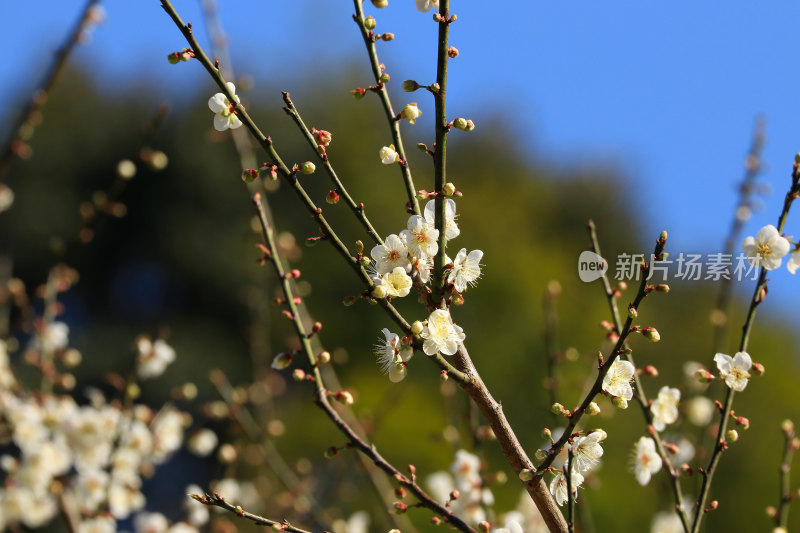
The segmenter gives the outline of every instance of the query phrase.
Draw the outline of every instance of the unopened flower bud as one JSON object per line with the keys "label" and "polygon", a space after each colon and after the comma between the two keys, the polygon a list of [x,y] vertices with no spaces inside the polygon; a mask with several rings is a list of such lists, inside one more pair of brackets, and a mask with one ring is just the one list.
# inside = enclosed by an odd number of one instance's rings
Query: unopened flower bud
{"label": "unopened flower bud", "polygon": [[364,25],[367,30],[374,30],[377,24],[375,18],[371,16],[370,16],[364,19]]}
{"label": "unopened flower bud", "polygon": [[455,47],[451,46],[448,49],[448,57],[453,58],[457,57],[459,55],[459,51]]}
{"label": "unopened flower bud", "polygon": [[599,405],[595,402],[589,402],[591,403],[587,406],[586,413],[586,414],[590,416],[594,416],[600,413],[601,411]]}
{"label": "unopened flower bud", "polygon": [[78,366],[82,360],[82,356],[80,352],[73,348],[69,348],[64,354],[62,360],[65,366],[72,368]]}
{"label": "unopened flower bud", "polygon": [[181,54],[178,52],[175,52],[168,54],[168,62],[173,65],[178,64],[181,60]]}
{"label": "unopened flower bud", "polygon": [[702,383],[710,383],[714,378],[713,374],[712,374],[707,370],[702,368],[695,371],[695,376],[698,381]]}
{"label": "unopened flower bud", "polygon": [[430,88],[432,92],[437,93],[438,93],[440,89],[440,85],[439,84],[435,82],[436,83],[431,84]]}
{"label": "unopened flower bud", "polygon": [[418,335],[423,331],[424,327],[421,321],[417,320],[411,324],[411,331],[414,335]]}
{"label": "unopened flower bud", "polygon": [[645,375],[649,376],[650,377],[656,377],[658,376],[658,372],[657,368],[652,365],[646,365],[643,370],[644,370]]}
{"label": "unopened flower bud", "polygon": [[338,203],[340,199],[340,197],[338,193],[334,190],[330,190],[326,197],[326,202],[329,204],[333,205]]}
{"label": "unopened flower bud", "polygon": [[642,331],[642,335],[650,341],[656,343],[654,342],[659,342],[661,338],[659,332],[655,328],[651,327],[645,327]]}
{"label": "unopened flower bud", "polygon": [[309,175],[314,173],[316,169],[316,167],[314,163],[310,161],[307,161],[302,164],[301,169],[303,173]]}
{"label": "unopened flower bud", "polygon": [[593,434],[598,434],[599,436],[599,441],[604,441],[607,437],[608,436],[606,431],[598,428],[593,430],[588,433]]}
{"label": "unopened flower bud", "polygon": [[487,533],[490,531],[491,527],[490,523],[487,521],[483,521],[478,524],[478,530],[482,533]]}
{"label": "unopened flower bud", "polygon": [[469,132],[474,131],[475,127],[475,126],[474,122],[471,119],[466,121],[466,125],[464,129],[465,132]]}
{"label": "unopened flower bud", "polygon": [[634,319],[638,317],[638,311],[636,308],[632,306],[628,308],[628,316],[629,318]]}
{"label": "unopened flower bud", "polygon": [[292,376],[294,380],[299,382],[304,380],[306,376],[305,372],[301,369],[295,369],[293,372]]}
{"label": "unopened flower bud", "polygon": [[406,105],[401,112],[401,116],[407,120],[411,125],[415,124],[416,120],[422,113],[418,106],[419,105],[415,102]]}
{"label": "unopened flower bud", "polygon": [[454,127],[459,130],[465,130],[467,126],[467,120],[461,117],[457,117],[453,122],[453,127]]}
{"label": "unopened flower bud", "polygon": [[327,364],[329,363],[331,359],[331,354],[327,351],[322,351],[317,355],[316,360],[316,361],[318,365]]}
{"label": "unopened flower bud", "polygon": [[760,376],[763,376],[765,372],[765,368],[763,364],[759,363],[755,362],[757,363],[753,363],[752,367],[755,372]]}
{"label": "unopened flower bud", "polygon": [[395,36],[393,33],[389,32],[388,32],[381,35],[381,39],[384,41],[388,41],[386,42],[393,40]]}
{"label": "unopened flower bud", "polygon": [[740,426],[742,426],[745,430],[749,429],[750,425],[749,419],[745,417],[741,416],[737,416],[735,419],[735,423]]}
{"label": "unopened flower bud", "polygon": [[360,261],[361,265],[365,268],[369,267],[369,266],[371,263],[371,261],[369,257],[362,257]]}
{"label": "unopened flower bud", "polygon": [[735,442],[737,441],[739,437],[738,432],[734,429],[730,429],[732,430],[728,430],[726,436],[727,436],[727,440],[731,442]]}
{"label": "unopened flower bud", "polygon": [[388,5],[388,0],[371,0],[373,5],[377,8],[381,9],[387,7]]}
{"label": "unopened flower bud", "polygon": [[548,428],[544,428],[542,432],[543,437],[547,439],[552,441],[552,434],[550,429]]}
{"label": "unopened flower bud", "polygon": [[382,73],[379,79],[380,82],[383,83],[388,83],[389,79],[390,81],[390,76],[389,74],[384,72],[385,73]]}
{"label": "unopened flower bud", "polygon": [[326,458],[330,458],[334,457],[338,455],[338,450],[335,446],[331,446],[325,450],[324,455]]}
{"label": "unopened flower bud", "polygon": [[628,405],[628,401],[625,398],[621,397],[615,397],[612,402],[614,406],[620,409],[627,409]]}
{"label": "unopened flower bud", "polygon": [[335,397],[337,401],[343,404],[348,406],[353,405],[354,399],[352,395],[349,391],[344,390],[336,393]]}
{"label": "unopened flower bud", "polygon": [[540,461],[544,460],[548,453],[541,449],[537,449],[535,453],[535,458]]}
{"label": "unopened flower bud", "polygon": [[286,368],[290,365],[292,361],[292,357],[291,353],[285,352],[279,354],[272,360],[271,367],[276,370],[282,370]]}
{"label": "unopened flower bud", "polygon": [[449,380],[449,374],[446,370],[442,370],[440,373],[440,380],[441,382],[445,382]]}
{"label": "unopened flower bud", "polygon": [[259,172],[254,169],[245,169],[242,174],[242,180],[246,183],[250,183],[256,180],[259,176]]}
{"label": "unopened flower bud", "polygon": [[785,419],[781,424],[781,428],[782,430],[785,434],[790,435],[794,433],[794,423],[790,420],[789,419]]}
{"label": "unopened flower bud", "polygon": [[404,379],[407,375],[407,368],[405,364],[394,364],[389,373],[389,378],[392,383],[398,383]]}
{"label": "unopened flower bud", "polygon": [[451,492],[449,496],[451,501],[453,501],[458,500],[458,499],[460,496],[460,492],[456,489],[452,491]]}
{"label": "unopened flower bud", "polygon": [[670,292],[670,286],[667,284],[662,284],[664,283],[660,284],[657,284],[655,288],[656,292],[665,294]]}
{"label": "unopened flower bud", "polygon": [[387,289],[382,285],[379,285],[375,286],[372,292],[372,297],[378,299],[382,299],[386,298],[387,294]]}
{"label": "unopened flower bud", "polygon": [[402,87],[403,91],[408,92],[412,92],[416,91],[419,87],[418,83],[416,81],[412,80],[406,80],[402,83]]}
{"label": "unopened flower bud", "polygon": [[525,468],[527,469],[523,469],[519,472],[518,476],[521,481],[526,482],[532,480],[534,476],[533,470]]}
{"label": "unopened flower bud", "polygon": [[558,403],[554,403],[551,407],[551,411],[555,414],[561,415],[565,412],[565,408],[562,404]]}
{"label": "unopened flower bud", "polygon": [[456,190],[455,186],[452,182],[447,182],[444,187],[443,190],[444,194],[449,197],[449,196],[453,196]]}

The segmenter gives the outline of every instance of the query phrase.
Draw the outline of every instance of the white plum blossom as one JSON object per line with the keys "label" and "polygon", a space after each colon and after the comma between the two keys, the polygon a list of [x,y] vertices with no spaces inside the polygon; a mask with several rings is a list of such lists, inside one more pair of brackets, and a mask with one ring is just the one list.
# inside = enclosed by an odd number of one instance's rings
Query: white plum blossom
{"label": "white plum blossom", "polygon": [[653,418],[653,427],[658,431],[663,431],[667,424],[672,424],[677,420],[678,414],[678,404],[681,394],[679,389],[665,386],[660,389],[657,397],[653,402],[650,408]]}
{"label": "white plum blossom", "polygon": [[631,384],[635,373],[635,368],[633,364],[626,360],[622,360],[617,356],[608,371],[603,380],[602,389],[613,396],[622,398],[627,401],[632,399],[633,395]]}
{"label": "white plum blossom", "polygon": [[383,328],[382,332],[385,338],[374,345],[374,352],[377,358],[377,361],[380,366],[383,373],[388,374],[394,366],[403,361],[399,355],[400,339],[398,335],[393,333],[388,328]]}
{"label": "white plum blossom", "polygon": [[406,272],[410,272],[411,264],[408,258],[408,248],[397,235],[391,234],[385,239],[384,244],[373,247],[370,254],[375,263],[375,267],[378,274],[385,274],[391,272],[397,267],[403,267]]}
{"label": "white plum blossom", "polygon": [[151,430],[153,435],[154,447],[152,454],[153,461],[157,463],[163,462],[171,453],[179,449],[183,442],[183,433],[184,417],[177,409],[171,408],[164,408],[156,415],[151,424]]}
{"label": "white plum blossom", "polygon": [[654,516],[651,527],[651,533],[683,533],[684,530],[682,522],[678,514],[674,511],[661,511]]}
{"label": "white plum blossom", "polygon": [[169,526],[168,520],[163,514],[155,512],[144,512],[140,513],[137,513],[134,519],[134,531],[137,533],[165,533]]}
{"label": "white plum blossom", "polygon": [[117,522],[112,516],[100,515],[90,518],[86,518],[81,520],[76,533],[115,533],[117,529]]}
{"label": "white plum blossom", "polygon": [[416,6],[419,11],[425,13],[429,11],[434,7],[438,8],[438,0],[416,0]]}
{"label": "white plum blossom", "polygon": [[194,454],[201,457],[205,457],[211,454],[217,446],[219,440],[215,432],[206,428],[195,431],[189,438],[187,444],[188,449]]}
{"label": "white plum blossom", "polygon": [[580,473],[585,473],[591,470],[600,462],[600,458],[603,454],[603,449],[600,443],[605,437],[605,432],[595,431],[586,436],[576,438],[571,448],[573,455],[573,469]]}
{"label": "white plum blossom", "polygon": [[[214,122],[213,120],[214,128],[218,131],[224,131],[228,129],[236,129],[243,124],[234,112],[233,114],[233,106],[224,93],[217,93],[208,100],[208,106],[211,111],[215,113]],[[236,103],[239,103],[239,98],[235,93],[235,85],[231,82],[226,82],[227,87],[234,96]]]}
{"label": "white plum blossom", "polygon": [[463,247],[458,253],[452,262],[453,268],[449,273],[447,279],[448,283],[453,283],[457,292],[465,292],[467,285],[474,286],[481,274],[480,263],[484,253],[480,250],[472,250],[468,255]]}
{"label": "white plum blossom", "polygon": [[[456,216],[456,202],[448,197],[445,201],[445,235],[446,241],[456,238],[460,235],[460,231],[455,220]],[[435,227],[435,200],[431,200],[426,203],[424,210],[424,217],[430,226]]]}
{"label": "white plum blossom", "polygon": [[[551,482],[550,487],[550,491],[559,506],[560,506],[567,502],[568,496],[567,478],[561,470]],[[584,480],[584,476],[580,473],[573,470],[570,477],[572,492],[572,498],[576,500],[577,498],[577,490]]]}
{"label": "white plum blossom", "polygon": [[40,342],[41,344],[41,349],[46,352],[50,352],[66,348],[68,345],[68,341],[69,329],[68,325],[62,322],[54,322],[47,324],[41,334]]}
{"label": "white plum blossom", "polygon": [[412,256],[419,258],[432,258],[438,251],[438,242],[439,232],[421,216],[417,215],[413,215],[408,219],[407,229],[402,231],[400,235],[403,242],[407,247]]}
{"label": "white plum blossom", "polygon": [[393,144],[388,146],[383,146],[379,151],[379,155],[381,162],[385,165],[390,165],[400,161],[399,155],[396,151]]}
{"label": "white plum blossom", "polygon": [[789,260],[787,262],[787,268],[791,274],[795,274],[797,270],[800,265],[800,250],[796,250],[791,253]]}
{"label": "white plum blossom", "polygon": [[651,476],[659,471],[662,466],[662,458],[657,454],[655,443],[653,439],[648,437],[641,437],[636,443],[633,450],[633,471],[639,484],[643,486],[650,482]]}
{"label": "white plum blossom", "polygon": [[749,371],[752,366],[752,360],[750,356],[747,352],[738,352],[732,357],[721,353],[717,353],[714,358],[721,375],[727,386],[737,392],[741,392],[746,388],[750,375]]}
{"label": "white plum blossom", "polygon": [[784,256],[789,253],[790,247],[789,241],[785,238],[781,236],[777,229],[771,225],[767,225],[760,229],[755,237],[749,236],[743,241],[742,246],[743,251],[747,254],[748,260],[751,264],[765,268],[767,270],[773,270],[779,267]]}
{"label": "white plum blossom", "polygon": [[703,396],[696,396],[687,402],[687,410],[686,412],[689,422],[697,426],[705,426],[709,424],[717,410],[714,402],[710,399]]}
{"label": "white plum blossom", "polygon": [[508,520],[505,524],[503,528],[499,528],[492,530],[492,533],[524,533],[522,528],[518,522],[513,520]]}
{"label": "white plum blossom", "polygon": [[157,377],[163,374],[167,366],[176,360],[176,351],[163,340],[159,339],[153,342],[147,336],[140,336],[136,342],[138,354],[137,359],[137,374],[142,379],[149,379]]}
{"label": "white plum blossom", "polygon": [[450,499],[450,494],[455,488],[459,491],[460,497],[449,504],[452,511],[460,516],[464,517],[467,521],[476,525],[487,518],[483,507],[493,505],[494,497],[488,489],[483,487],[483,481],[480,474],[481,461],[477,456],[464,450],[458,450],[449,472],[437,472],[427,477],[425,481],[434,499],[443,503]]}
{"label": "white plum blossom", "polygon": [[433,258],[428,257],[426,258],[421,258],[417,257],[412,261],[412,265],[414,269],[418,273],[420,281],[423,283],[427,283],[430,279],[433,268]]}
{"label": "white plum blossom", "polygon": [[465,338],[462,328],[454,324],[448,310],[438,309],[431,313],[423,330],[420,336],[424,339],[423,350],[427,355],[433,355],[440,352],[445,355],[451,355],[455,354],[458,348],[458,342],[462,342]]}
{"label": "white plum blossom", "polygon": [[390,272],[373,278],[375,285],[384,287],[387,296],[392,297],[404,297],[408,295],[412,286],[412,282],[411,278],[406,272],[405,268],[401,267],[396,267]]}

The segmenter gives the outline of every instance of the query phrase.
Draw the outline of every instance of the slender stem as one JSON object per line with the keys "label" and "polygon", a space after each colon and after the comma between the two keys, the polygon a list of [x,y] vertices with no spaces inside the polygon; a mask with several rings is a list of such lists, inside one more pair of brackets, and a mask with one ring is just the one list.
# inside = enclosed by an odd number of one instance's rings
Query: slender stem
{"label": "slender stem", "polygon": [[432,285],[434,301],[439,303],[443,300],[446,235],[446,203],[443,193],[447,178],[446,157],[448,128],[446,108],[448,55],[449,41],[449,0],[439,0],[439,19],[436,82],[439,88],[434,92],[435,112],[435,134],[436,144],[433,157],[434,167],[434,189],[437,193],[435,200],[435,228],[439,231],[438,242],[438,252],[434,258],[434,264]]}
{"label": "slender stem", "polygon": [[[618,333],[619,337],[614,347],[605,358],[598,371],[598,375],[592,387],[580,405],[572,412],[567,426],[562,436],[551,446],[546,457],[537,468],[536,477],[541,478],[546,468],[550,466],[560,450],[572,436],[573,432],[589,405],[597,394],[602,390],[602,382],[617,356],[624,354],[624,346],[633,324],[633,315],[631,313]],[[637,310],[644,297],[651,291],[651,287],[647,285],[647,278],[652,267],[652,263],[644,263],[641,268],[641,282],[636,297],[629,307]],[[666,243],[666,234],[662,233],[656,243],[653,255],[654,261],[662,260],[664,247]]]}
{"label": "slender stem", "polygon": [[568,451],[568,460],[564,468],[564,474],[566,478],[567,490],[567,517],[568,533],[574,533],[574,515],[575,499],[572,494],[573,487],[571,478],[573,466],[573,450],[571,447]]}
{"label": "slender stem", "polygon": [[311,132],[307,127],[302,119],[298,110],[292,101],[288,92],[283,92],[283,98],[286,105],[285,111],[290,116],[301,131],[320,160],[339,194],[344,198],[345,202],[362,224],[369,235],[378,244],[383,244],[383,241],[369,220],[365,213],[363,203],[358,204],[354,201],[337,175],[330,162],[326,152],[319,150],[319,145]]}
{"label": "slender stem", "polygon": [[[699,495],[695,505],[695,515],[690,533],[698,533],[705,511],[705,506],[710,490],[711,483],[722,453],[728,447],[725,438],[729,416],[733,402],[734,392],[732,388],[726,387],[726,393],[721,413],[721,417],[716,435],[716,443],[707,467],[704,472]],[[748,346],[757,308],[766,297],[767,277],[767,270],[762,267],[759,276],[742,329],[742,333],[738,352],[747,352]],[[800,162],[798,157],[794,163],[791,177],[792,181],[791,186],[785,197],[783,207],[778,219],[777,230],[782,233],[792,202],[800,195]]]}
{"label": "slender stem", "polygon": [[[543,298],[543,305],[545,316],[544,340],[547,365],[547,378],[546,387],[549,397],[549,405],[555,404],[557,400],[557,391],[558,387],[557,368],[560,354],[558,348],[557,341],[558,317],[555,304],[560,291],[560,287],[556,281],[551,281],[548,285]],[[556,413],[551,413],[556,422],[560,422],[559,417]]]}
{"label": "slender stem", "polygon": [[289,309],[296,334],[301,343],[302,351],[311,370],[311,380],[315,385],[315,403],[347,438],[350,444],[372,460],[376,466],[393,478],[415,496],[421,505],[436,513],[460,531],[467,533],[476,533],[473,529],[449,509],[434,500],[418,485],[414,474],[409,477],[404,475],[379,454],[375,445],[368,444],[349,426],[332,406],[329,401],[330,392],[325,389],[323,378],[310,341],[311,337],[306,330],[300,318],[291,281],[292,277],[285,269],[274,238],[274,231],[265,217],[260,195],[256,194],[253,199],[261,223],[262,233],[276,276],[281,282],[284,298]]}
{"label": "slender stem", "polygon": [[25,146],[25,139],[31,136],[35,128],[41,121],[39,115],[47,100],[51,91],[60,78],[69,57],[75,46],[79,41],[82,33],[93,20],[94,7],[99,4],[101,0],[88,0],[73,28],[66,39],[55,53],[54,62],[22,111],[11,131],[10,138],[0,152],[0,181],[5,174],[10,164],[13,160]]}
{"label": "slender stem", "polygon": [[280,522],[263,517],[246,511],[240,506],[235,506],[225,501],[223,497],[216,493],[203,495],[195,494],[190,496],[197,501],[208,506],[214,506],[219,507],[262,526],[275,526],[281,528],[278,530],[294,533],[311,533],[310,531],[293,526],[288,521],[284,520]]}
{"label": "slender stem", "polygon": [[399,121],[393,109],[386,85],[381,79],[383,73],[378,56],[373,32],[367,29],[364,22],[363,0],[354,0],[355,14],[353,18],[358,26],[367,50],[374,79],[376,84],[374,89],[379,96],[389,124],[395,150],[398,154],[402,162],[399,166],[401,170],[407,193],[409,210],[415,214],[420,215],[421,213],[411,172],[400,132]]}
{"label": "slender stem", "polygon": [[[652,425],[653,417],[646,394],[638,373],[634,373],[635,398],[640,407],[646,423],[656,445],[657,452],[661,458],[666,471],[669,476],[671,488],[676,505],[675,510],[681,520],[684,531],[689,532],[689,518],[682,506],[683,494],[679,479],[679,473],[674,467],[661,438],[660,434]],[[606,297],[616,330],[620,331],[623,327],[617,303],[617,298],[606,272],[603,272],[601,277]],[[592,244],[592,251],[602,258],[601,251],[594,222],[590,220],[587,226]],[[635,366],[632,354],[628,353],[625,357]]]}
{"label": "slender stem", "polygon": [[783,423],[782,431],[784,438],[784,447],[782,461],[779,470],[780,481],[779,486],[779,505],[775,517],[775,525],[786,529],[788,525],[788,519],[789,507],[792,500],[790,473],[794,454],[800,446],[800,442],[795,436],[794,425],[791,421],[787,420]]}
{"label": "slender stem", "polygon": [[[740,239],[743,228],[748,218],[740,210],[751,210],[751,199],[755,180],[761,172],[761,164],[760,160],[765,140],[764,122],[760,117],[755,123],[752,141],[745,164],[745,173],[738,187],[739,195],[737,206],[724,247],[724,254],[732,255]],[[724,351],[728,327],[732,281],[732,277],[724,278],[720,279],[720,287],[715,307],[713,353]]]}

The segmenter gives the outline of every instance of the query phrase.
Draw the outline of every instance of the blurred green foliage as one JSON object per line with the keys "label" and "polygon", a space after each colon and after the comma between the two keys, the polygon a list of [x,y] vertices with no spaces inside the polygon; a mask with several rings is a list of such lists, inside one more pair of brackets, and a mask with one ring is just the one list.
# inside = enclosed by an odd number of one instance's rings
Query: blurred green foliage
{"label": "blurred green foliage", "polygon": [[[63,298],[73,344],[86,356],[78,376],[80,384],[100,384],[108,371],[124,372],[133,361],[133,339],[140,333],[165,334],[178,353],[178,360],[161,379],[144,384],[144,397],[155,405],[167,399],[171,387],[190,380],[199,385],[197,404],[217,398],[206,377],[212,368],[221,368],[236,385],[258,380],[272,391],[263,421],[283,419],[286,434],[276,432],[275,444],[291,468],[310,458],[315,498],[323,502],[331,516],[345,516],[366,508],[381,527],[388,526],[379,501],[350,450],[326,461],[322,451],[345,441],[312,403],[312,387],[279,377],[267,366],[273,355],[293,345],[291,328],[270,300],[277,294],[271,270],[257,266],[259,236],[251,230],[253,214],[229,135],[214,132],[204,98],[175,94],[170,112],[147,145],[169,155],[169,167],[156,172],[142,163],[118,199],[128,208],[125,218],[106,218],[88,245],[78,243],[80,204],[113,185],[118,160],[138,157],[140,130],[157,113],[157,104],[143,96],[153,80],[113,93],[98,91],[87,73],[72,71],[52,96],[32,144],[34,158],[14,163],[7,181],[17,194],[14,208],[0,215],[0,246],[30,290],[45,281],[49,267],[61,260],[80,271],[80,283]],[[624,181],[603,168],[572,170],[526,162],[524,142],[500,118],[470,134],[451,134],[449,177],[465,195],[457,204],[462,235],[452,244],[451,257],[462,247],[484,250],[484,277],[452,315],[467,333],[467,345],[483,378],[499,400],[531,457],[543,443],[542,428],[559,426],[548,409],[542,301],[548,281],[559,280],[562,291],[557,300],[559,349],[576,356],[559,364],[557,398],[571,409],[593,378],[597,351],[608,349],[599,322],[610,318],[600,283],[584,284],[577,278],[576,257],[588,247],[586,221],[595,220],[606,257],[622,253],[649,253],[657,235],[639,234],[641,205],[626,195]],[[382,327],[393,327],[379,309],[363,302],[344,308],[342,299],[363,289],[327,244],[306,248],[301,242],[319,231],[287,186],[268,194],[279,231],[291,231],[299,244],[293,266],[302,270],[309,311],[325,325],[320,338],[334,358],[342,385],[358,394],[354,410],[385,457],[397,465],[415,464],[421,477],[449,466],[456,448],[476,449],[485,458],[488,472],[505,471],[510,481],[492,486],[500,512],[512,509],[521,490],[494,442],[473,440],[468,429],[476,416],[457,387],[440,384],[438,369],[419,354],[411,361],[408,379],[394,386],[379,372],[370,349]],[[747,531],[768,528],[763,507],[777,503],[781,419],[798,419],[797,349],[784,318],[770,311],[768,298],[758,316],[750,351],[768,370],[736,398],[735,410],[751,419],[752,427],[724,456],[712,493],[721,509],[708,517],[708,531]],[[308,80],[294,99],[308,125],[334,132],[329,155],[342,180],[382,234],[397,233],[406,226],[405,197],[398,169],[381,165],[376,152],[390,140],[377,99],[352,100],[344,76],[320,86]],[[621,413],[604,400],[600,416],[587,422],[608,432],[604,465],[580,494],[581,505],[589,507],[597,531],[646,531],[653,512],[670,509],[670,494],[662,472],[644,489],[627,470],[630,447],[646,431],[636,405]],[[689,360],[712,363],[710,316],[717,288],[713,283],[674,283],[670,295],[653,294],[641,306],[639,322],[659,329],[663,341],[651,345],[638,335],[632,341],[638,363],[656,365],[661,375],[643,380],[651,397],[663,384],[685,388],[682,365]],[[315,158],[282,111],[278,89],[259,86],[239,93],[288,164]],[[300,178],[348,245],[368,240],[343,203],[330,207],[322,201],[330,185],[321,170]],[[417,188],[433,188],[431,159],[414,149],[415,142],[433,142],[423,119],[416,127],[403,126]],[[303,524],[309,517],[286,508],[280,484],[268,480],[264,513]],[[703,465],[712,439],[684,422],[677,426],[696,446]],[[731,324],[729,352],[734,353],[745,303],[739,298]],[[412,296],[397,304],[408,320],[427,318]],[[184,472],[158,490],[172,489],[178,499],[191,472]],[[408,515],[423,529],[428,512],[412,509]],[[458,440],[444,438],[448,424],[463,430]],[[685,480],[685,493],[695,495],[698,476]],[[720,238],[729,215],[720,212]],[[203,476],[223,475],[210,466]],[[633,287],[619,301],[623,310]],[[721,397],[721,387],[713,386],[712,397]],[[226,438],[238,439],[235,427]]]}

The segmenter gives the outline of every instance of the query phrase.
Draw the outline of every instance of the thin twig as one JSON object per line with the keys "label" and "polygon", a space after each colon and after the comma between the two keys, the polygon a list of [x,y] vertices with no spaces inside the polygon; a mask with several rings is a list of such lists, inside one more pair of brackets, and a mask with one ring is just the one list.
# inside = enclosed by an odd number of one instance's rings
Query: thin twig
{"label": "thin twig", "polygon": [[358,26],[367,50],[374,79],[376,84],[374,88],[380,98],[389,124],[394,146],[402,162],[400,167],[406,189],[410,211],[417,215],[421,214],[412,175],[406,155],[400,131],[399,122],[393,109],[386,85],[381,79],[384,74],[377,53],[374,33],[366,28],[363,7],[363,0],[354,0],[355,13],[352,17]]}
{"label": "thin twig", "polygon": [[[598,375],[592,387],[580,405],[571,413],[568,424],[562,436],[549,449],[547,455],[537,469],[536,477],[540,479],[546,469],[550,466],[562,447],[572,438],[573,432],[589,405],[601,391],[604,378],[617,357],[624,354],[624,348],[626,340],[631,331],[633,323],[633,313],[629,313],[628,317],[622,328],[618,331],[619,337],[614,347],[604,359],[598,370]],[[645,262],[641,267],[641,282],[637,294],[629,308],[637,310],[644,297],[652,291],[652,286],[647,285],[647,279],[653,264]],[[653,255],[653,262],[663,260],[663,253],[666,242],[666,232],[662,232],[656,243]]]}
{"label": "thin twig", "polygon": [[788,525],[789,506],[793,498],[791,490],[791,479],[790,475],[791,471],[792,461],[794,454],[800,446],[800,442],[795,435],[794,424],[789,420],[785,420],[782,425],[782,431],[784,438],[784,447],[781,464],[779,470],[780,481],[779,484],[779,504],[774,519],[775,525],[785,529]]}
{"label": "thin twig", "polygon": [[338,177],[329,160],[327,153],[319,149],[319,145],[311,132],[307,127],[302,119],[298,110],[292,101],[288,92],[283,92],[283,98],[287,107],[283,109],[292,119],[301,131],[308,142],[320,160],[334,185],[336,191],[344,198],[345,202],[362,224],[369,235],[378,244],[383,244],[383,241],[372,225],[365,213],[363,203],[357,204],[352,198]]}
{"label": "thin twig", "polygon": [[[679,473],[674,467],[661,438],[660,434],[652,425],[653,418],[649,406],[648,399],[638,373],[634,373],[634,383],[636,391],[634,396],[641,409],[646,423],[656,445],[657,452],[661,458],[666,471],[669,476],[672,493],[676,503],[675,508],[684,529],[688,533],[689,527],[689,518],[682,506],[683,494],[679,479]],[[616,331],[620,331],[623,327],[617,303],[617,297],[608,278],[607,272],[603,272],[601,277],[604,290]],[[603,258],[595,225],[591,219],[587,226],[592,246],[592,252]],[[623,356],[635,366],[632,354],[626,350]]]}
{"label": "thin twig", "polygon": [[[740,240],[741,234],[751,209],[751,199],[756,179],[761,171],[761,154],[765,141],[764,120],[760,118],[755,122],[752,142],[745,163],[745,172],[738,188],[739,194],[737,205],[728,235],[725,241],[724,254],[731,256]],[[732,282],[731,276],[720,279],[720,286],[713,320],[714,330],[713,353],[724,351],[728,328]]]}
{"label": "thin twig", "polygon": [[241,517],[263,526],[279,526],[281,531],[286,531],[292,533],[310,533],[312,532],[291,525],[288,521],[284,520],[280,522],[263,517],[246,511],[240,506],[235,506],[225,501],[223,497],[216,493],[203,495],[195,494],[188,495],[200,503],[210,506],[215,506],[229,511]]}
{"label": "thin twig", "polygon": [[[699,495],[695,505],[695,515],[690,533],[695,533],[699,531],[703,516],[706,512],[706,503],[710,490],[711,483],[722,453],[727,448],[726,435],[728,422],[734,397],[734,392],[732,388],[726,387],[726,393],[721,412],[721,416],[716,435],[716,443],[707,467],[702,473],[703,478]],[[742,327],[742,333],[738,352],[747,352],[748,346],[757,308],[766,297],[767,277],[767,270],[761,266],[759,277],[750,303],[745,321]],[[785,197],[783,207],[778,219],[777,230],[782,233],[790,209],[793,202],[800,194],[800,154],[793,165],[791,186]]]}
{"label": "thin twig", "polygon": [[20,152],[25,150],[25,140],[31,137],[35,128],[41,121],[39,115],[47,100],[51,91],[58,81],[70,55],[85,29],[94,19],[94,7],[99,4],[101,0],[88,0],[78,19],[66,39],[55,53],[54,62],[22,111],[11,131],[10,137],[0,153],[0,181],[1,181],[14,157],[19,156]]}
{"label": "thin twig", "polygon": [[573,466],[573,450],[571,447],[568,451],[568,459],[563,471],[566,478],[567,490],[567,524],[569,533],[574,533],[574,515],[575,499],[572,495],[572,480],[571,478]]}

